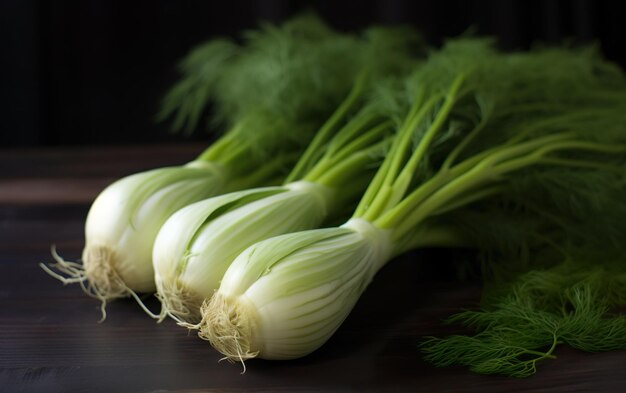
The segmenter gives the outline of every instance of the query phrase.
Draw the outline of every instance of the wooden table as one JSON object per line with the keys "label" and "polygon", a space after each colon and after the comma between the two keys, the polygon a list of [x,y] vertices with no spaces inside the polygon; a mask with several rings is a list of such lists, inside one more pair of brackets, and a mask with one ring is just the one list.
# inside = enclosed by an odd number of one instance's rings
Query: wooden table
{"label": "wooden table", "polygon": [[[586,354],[563,347],[556,350],[557,360],[543,362],[535,376],[522,380],[496,376],[475,375],[463,368],[436,369],[422,360],[418,348],[420,337],[450,333],[452,328],[440,325],[441,319],[462,307],[474,305],[479,295],[478,283],[456,281],[449,253],[438,251],[421,252],[393,262],[382,269],[342,327],[326,345],[308,357],[288,362],[255,360],[247,362],[247,372],[241,375],[241,365],[219,362],[220,355],[206,343],[171,321],[156,325],[129,299],[109,304],[107,320],[99,325],[98,302],[83,295],[78,286],[64,286],[43,272],[37,263],[51,261],[50,245],[54,243],[61,254],[68,259],[79,258],[83,242],[83,224],[90,202],[102,188],[118,177],[154,167],[182,163],[193,158],[203,148],[198,145],[172,146],[32,149],[28,150],[0,150],[0,392],[185,392],[208,391],[245,392],[375,391],[438,392],[626,392],[626,351]],[[147,301],[156,310],[158,305],[154,299]]]}

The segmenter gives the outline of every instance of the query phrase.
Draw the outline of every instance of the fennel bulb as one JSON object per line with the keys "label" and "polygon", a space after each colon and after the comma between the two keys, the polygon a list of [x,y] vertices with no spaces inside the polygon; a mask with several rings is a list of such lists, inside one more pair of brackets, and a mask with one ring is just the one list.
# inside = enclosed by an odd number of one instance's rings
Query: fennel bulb
{"label": "fennel bulb", "polygon": [[87,293],[101,300],[105,304],[107,300],[127,296],[135,292],[153,292],[155,288],[153,277],[154,273],[152,265],[152,246],[158,230],[168,217],[182,207],[213,195],[223,190],[227,182],[228,174],[221,166],[209,162],[193,161],[185,166],[161,168],[128,176],[113,183],[103,190],[95,200],[88,213],[85,228],[86,243],[82,255],[82,265],[69,263],[57,256],[56,268],[71,277],[65,278],[58,276],[68,282],[80,282]]}
{"label": "fennel bulb", "polygon": [[230,359],[243,360],[258,356],[267,359],[292,359],[308,354],[323,344],[341,324],[377,271],[390,257],[393,250],[389,231],[382,230],[361,219],[353,219],[338,228],[328,228],[274,237],[251,246],[237,257],[224,276],[218,292],[205,306],[199,334]]}
{"label": "fennel bulb", "polygon": [[154,244],[153,259],[158,296],[163,304],[163,318],[166,313],[177,319],[189,322],[198,320],[200,306],[205,299],[210,297],[218,287],[223,274],[235,257],[249,245],[267,237],[317,227],[326,216],[333,191],[319,184],[301,181],[279,187],[259,188],[226,194],[194,203],[176,212],[161,228]]}

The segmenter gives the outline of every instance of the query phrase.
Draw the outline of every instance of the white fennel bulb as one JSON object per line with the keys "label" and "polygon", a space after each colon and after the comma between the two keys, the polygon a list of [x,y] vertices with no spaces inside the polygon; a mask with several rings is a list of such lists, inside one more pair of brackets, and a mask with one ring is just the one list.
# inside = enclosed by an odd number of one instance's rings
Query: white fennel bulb
{"label": "white fennel bulb", "polygon": [[392,256],[391,232],[379,228],[362,219],[352,219],[340,227],[304,231],[271,238],[253,245],[238,256],[225,274],[218,291],[202,308],[203,321],[198,325],[200,337],[206,339],[230,360],[243,360],[255,357],[267,359],[291,359],[303,356],[318,348],[328,340],[348,315],[375,274]]}
{"label": "white fennel bulb", "polygon": [[268,237],[319,226],[326,216],[332,191],[324,186],[310,182],[300,181],[277,187],[266,187],[225,194],[191,204],[172,215],[161,228],[154,245],[153,258],[158,295],[163,304],[162,317],[168,314],[178,320],[189,322],[198,321],[200,306],[205,298],[209,298],[218,287],[224,273],[235,258],[248,246]]}
{"label": "white fennel bulb", "polygon": [[90,208],[86,222],[85,231],[86,242],[82,255],[82,264],[65,261],[54,253],[57,263],[53,267],[68,277],[63,277],[44,266],[49,273],[66,282],[80,282],[85,292],[103,301],[103,312],[107,300],[131,295],[136,296],[135,292],[154,292],[155,288],[152,260],[152,248],[159,229],[169,216],[184,206],[222,192],[226,184],[226,172],[217,164],[200,161],[194,161],[184,166],[160,168],[128,176],[113,183],[101,192]]}

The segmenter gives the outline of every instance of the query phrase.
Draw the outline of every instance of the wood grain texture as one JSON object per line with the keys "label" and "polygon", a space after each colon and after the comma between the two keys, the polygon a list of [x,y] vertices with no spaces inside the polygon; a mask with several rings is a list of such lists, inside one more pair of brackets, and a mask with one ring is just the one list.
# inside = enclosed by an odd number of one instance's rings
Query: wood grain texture
{"label": "wood grain texture", "polygon": [[[98,325],[98,302],[85,296],[77,286],[64,286],[44,273],[37,263],[50,261],[50,245],[54,243],[65,258],[79,258],[83,242],[83,223],[91,200],[100,189],[115,178],[152,167],[185,163],[201,151],[201,145],[142,147],[0,151],[0,392],[366,392],[621,392],[626,391],[626,351],[586,354],[563,347],[557,349],[558,360],[542,362],[537,375],[523,380],[473,374],[462,368],[437,369],[422,360],[417,347],[420,337],[454,332],[453,328],[440,325],[441,319],[463,307],[472,306],[478,299],[480,288],[476,282],[460,282],[451,277],[456,257],[449,252],[430,250],[415,253],[392,262],[379,273],[342,327],[326,345],[306,358],[287,362],[255,360],[247,362],[247,372],[242,375],[240,365],[219,362],[220,356],[205,342],[169,321],[157,325],[129,299],[109,304],[107,321]],[[159,308],[156,301],[148,297],[147,304],[154,309]]]}

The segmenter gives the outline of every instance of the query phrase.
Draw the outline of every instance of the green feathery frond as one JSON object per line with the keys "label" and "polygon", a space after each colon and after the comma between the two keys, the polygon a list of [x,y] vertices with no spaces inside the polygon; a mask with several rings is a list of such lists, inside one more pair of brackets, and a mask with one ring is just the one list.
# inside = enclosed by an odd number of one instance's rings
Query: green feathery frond
{"label": "green feathery frond", "polygon": [[230,39],[224,38],[219,38],[200,45],[192,50],[179,64],[179,71],[184,77],[170,89],[162,101],[161,109],[157,117],[157,121],[163,121],[173,116],[174,118],[172,129],[176,131],[184,131],[189,134],[195,130],[201,117],[204,113],[212,98],[211,94],[224,71],[240,52],[242,48]]}
{"label": "green feathery frond", "polygon": [[605,351],[626,348],[626,315],[618,313],[626,304],[626,271],[622,263],[602,263],[592,260],[574,262],[570,260],[549,269],[529,271],[503,286],[484,299],[482,310],[462,312],[449,318],[446,323],[461,325],[477,333],[473,335],[455,335],[443,338],[430,337],[421,345],[426,359],[438,366],[463,365],[478,373],[489,374],[502,374],[515,377],[526,377],[535,373],[538,362],[556,358],[555,348],[562,343],[587,352]]}
{"label": "green feathery frond", "polygon": [[[226,126],[239,145],[245,144],[247,156],[255,156],[262,160],[280,153],[300,151],[311,139],[314,133],[344,100],[360,76],[366,74],[369,83],[407,71],[417,64],[414,55],[421,53],[418,35],[406,28],[383,28],[371,29],[360,35],[342,33],[335,31],[314,15],[306,14],[291,19],[280,25],[263,24],[257,29],[243,33],[240,44],[221,39],[204,44],[192,52],[181,64],[182,79],[165,98],[161,118],[175,117],[174,128],[193,131],[209,105],[212,105],[211,127],[216,128]],[[359,107],[362,100],[357,99],[355,107]]]}

